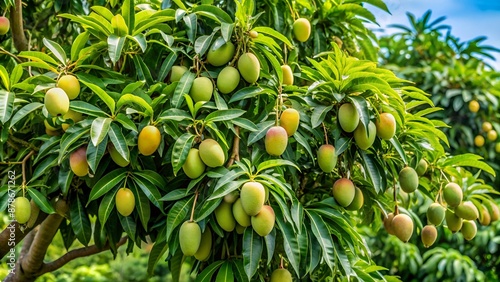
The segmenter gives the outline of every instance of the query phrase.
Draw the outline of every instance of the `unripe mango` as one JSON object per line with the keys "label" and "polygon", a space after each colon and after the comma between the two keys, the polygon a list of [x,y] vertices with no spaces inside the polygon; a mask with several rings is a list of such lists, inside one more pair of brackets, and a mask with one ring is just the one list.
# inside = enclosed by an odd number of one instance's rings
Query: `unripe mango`
{"label": "unripe mango", "polygon": [[288,65],[282,65],[281,68],[283,76],[283,85],[293,85],[294,81],[293,71],[292,71],[290,66]]}
{"label": "unripe mango", "polygon": [[187,67],[183,66],[172,66],[171,72],[170,75],[170,82],[172,83],[178,81],[180,81],[181,78],[188,69]]}
{"label": "unripe mango", "polygon": [[31,216],[31,206],[30,202],[27,198],[21,196],[21,197],[16,197],[12,203],[12,204],[14,208],[14,217],[16,221],[20,224],[24,224],[28,222]]}
{"label": "unripe mango", "polygon": [[120,154],[116,149],[112,143],[111,142],[108,146],[108,151],[110,154],[111,158],[115,163],[121,167],[126,167],[130,162],[123,158]]}
{"label": "unripe mango", "polygon": [[238,190],[235,190],[231,192],[230,193],[225,195],[223,199],[226,202],[232,204],[238,199],[239,199],[239,194]]}
{"label": "unripe mango", "polygon": [[394,235],[394,231],[392,227],[392,220],[393,220],[395,216],[394,213],[390,213],[386,216],[388,217],[384,217],[383,222],[384,227],[388,233],[389,234]]}
{"label": "unripe mango", "polygon": [[55,116],[63,115],[67,113],[69,109],[69,99],[67,95],[63,89],[59,88],[53,88],[49,90],[45,93],[44,104],[50,115]]}
{"label": "unripe mango", "polygon": [[150,125],[149,125],[145,127],[144,127],[139,134],[138,139],[138,149],[140,153],[146,156],[152,155],[158,148],[161,142],[161,134],[159,130],[159,129],[154,126]]}
{"label": "unripe mango", "polygon": [[212,82],[209,78],[205,77],[199,77],[195,79],[194,80],[192,86],[190,90],[190,95],[195,103],[201,101],[208,101],[211,99],[213,92],[213,86]]}
{"label": "unripe mango", "polygon": [[200,245],[197,251],[194,255],[195,258],[200,261],[204,261],[208,259],[209,258],[212,247],[212,234],[210,228],[209,229],[208,225],[203,233],[202,232]]}
{"label": "unripe mango", "polygon": [[67,95],[70,100],[77,98],[80,92],[80,84],[78,80],[75,76],[71,75],[64,75],[59,78],[57,85],[57,87],[61,88]]}
{"label": "unripe mango", "polygon": [[8,18],[1,16],[0,17],[0,35],[6,35],[10,28],[10,22]]}
{"label": "unripe mango", "polygon": [[286,131],[283,127],[279,126],[272,126],[267,132],[265,138],[265,146],[267,153],[273,156],[279,156],[283,154],[286,149],[288,141],[288,135]]}
{"label": "unripe mango", "polygon": [[252,30],[248,32],[250,33],[249,34],[250,38],[254,39],[258,37],[258,35],[259,35],[257,31]]}
{"label": "unripe mango", "polygon": [[487,133],[488,132],[493,129],[493,127],[491,123],[487,121],[486,121],[482,123],[482,130]]}
{"label": "unripe mango", "polygon": [[464,239],[469,241],[473,239],[476,236],[477,232],[477,226],[474,220],[464,220],[463,223],[463,225],[461,229],[461,232],[464,237]]}
{"label": "unripe mango", "polygon": [[220,92],[224,94],[227,94],[235,90],[238,85],[240,81],[240,74],[237,69],[231,66],[227,66],[220,72],[217,78],[217,87]]}
{"label": "unripe mango", "polygon": [[54,125],[53,127],[46,118],[44,121],[45,128],[51,131],[56,131],[59,129],[55,127],[54,126],[58,126],[56,124],[57,118],[56,117],[52,118],[52,124]]}
{"label": "unripe mango", "polygon": [[470,201],[466,201],[461,204],[455,208],[455,214],[460,217],[466,220],[474,220],[478,218],[479,214],[477,207],[471,202]]}
{"label": "unripe mango", "polygon": [[353,200],[350,205],[345,208],[348,210],[352,210],[350,211],[359,210],[363,205],[364,201],[364,197],[362,191],[357,187],[355,187],[355,195]]}
{"label": "unripe mango", "polygon": [[317,154],[318,164],[322,171],[327,173],[332,172],[337,162],[337,155],[336,155],[334,146],[329,144],[323,144],[319,149]]}
{"label": "unripe mango", "polygon": [[236,229],[236,233],[241,235],[242,234],[243,234],[246,228],[247,227],[244,227],[238,224],[236,224],[235,231]]}
{"label": "unripe mango", "polygon": [[246,81],[251,84],[256,82],[258,79],[260,75],[260,63],[258,59],[254,54],[250,53],[246,53],[242,55],[241,55],[237,62],[238,69],[241,75],[244,79]]}
{"label": "unripe mango", "polygon": [[207,56],[207,60],[211,65],[216,66],[221,66],[226,64],[233,58],[235,51],[235,47],[233,43],[232,42],[228,42],[226,43],[215,50],[213,50],[213,45],[209,50]]}
{"label": "unripe mango", "polygon": [[396,123],[395,119],[393,115],[389,113],[381,113],[379,117],[376,121],[377,135],[380,138],[385,140],[389,140],[395,135],[396,129]]}
{"label": "unripe mango", "polygon": [[59,131],[54,131],[47,128],[46,127],[45,131],[47,135],[52,136],[58,136],[60,135]]}
{"label": "unripe mango", "polygon": [[281,268],[274,270],[271,275],[270,282],[292,282],[292,276],[290,272],[287,269]]}
{"label": "unripe mango", "polygon": [[491,221],[491,217],[487,209],[484,205],[482,205],[480,206],[479,217],[479,223],[480,221],[481,225],[486,226],[490,225]]}
{"label": "unripe mango", "polygon": [[217,141],[208,138],[202,141],[199,147],[199,154],[202,160],[207,166],[212,168],[222,166],[225,161],[225,157],[224,152],[222,148]]}
{"label": "unripe mango", "polygon": [[448,229],[454,233],[458,231],[462,228],[463,221],[462,218],[458,217],[455,213],[447,209],[445,213],[445,216]]}
{"label": "unripe mango", "polygon": [[354,198],[355,194],[355,189],[354,185],[351,180],[350,180],[346,178],[342,178],[338,180],[333,184],[332,192],[335,199],[338,204],[344,207],[345,207],[349,206],[352,202]]}
{"label": "unripe mango", "polygon": [[417,172],[411,167],[405,167],[400,171],[399,176],[399,181],[401,189],[407,193],[409,193],[413,192],[417,189],[419,184],[419,180]]}
{"label": "unripe mango", "polygon": [[399,214],[394,217],[391,224],[394,232],[394,235],[398,237],[401,241],[406,242],[410,239],[413,233],[413,227],[414,227],[412,219],[407,215],[405,214]]}
{"label": "unripe mango", "polygon": [[416,173],[417,171],[418,176],[422,176],[426,173],[428,165],[426,161],[424,159],[420,159],[420,160],[416,168]]}
{"label": "unripe mango", "polygon": [[192,256],[196,254],[200,246],[202,234],[199,226],[196,222],[192,221],[185,221],[181,226],[179,232],[179,243],[182,253],[186,256]]}
{"label": "unripe mango", "polygon": [[119,189],[115,197],[115,199],[116,207],[119,213],[123,216],[128,216],[134,211],[135,207],[135,197],[133,193],[130,189],[124,187]]}
{"label": "unripe mango", "polygon": [[[252,216],[257,215],[261,210],[264,204],[265,200],[265,189],[263,185],[259,182],[249,181],[244,184],[241,189],[240,194],[241,204],[243,209],[247,215]],[[243,227],[245,225],[240,223]]]}
{"label": "unripe mango", "polygon": [[427,225],[422,229],[421,234],[421,239],[424,246],[425,247],[427,248],[433,245],[435,242],[437,238],[437,230],[435,226],[433,225]]}
{"label": "unripe mango", "polygon": [[497,221],[500,217],[500,211],[498,207],[494,201],[492,201],[486,200],[488,201],[484,201],[483,203],[486,207],[487,208],[490,215],[491,221],[492,222]]}
{"label": "unripe mango", "polygon": [[434,225],[437,226],[441,225],[445,217],[445,210],[446,210],[441,204],[437,203],[434,203],[429,206],[426,213],[427,217],[429,223]]}
{"label": "unripe mango", "polygon": [[70,167],[74,174],[80,177],[82,177],[88,174],[89,170],[89,166],[87,161],[86,152],[86,147],[83,146],[71,153],[70,158]]}
{"label": "unripe mango", "polygon": [[457,184],[453,182],[450,182],[444,187],[443,192],[443,197],[447,204],[451,207],[457,207],[462,202],[463,194],[461,187]]}
{"label": "unripe mango", "polygon": [[477,113],[480,108],[480,105],[478,101],[474,100],[473,100],[469,102],[468,107],[471,112],[476,113]]}
{"label": "unripe mango", "polygon": [[268,235],[272,230],[274,228],[275,220],[275,215],[274,211],[271,206],[265,205],[264,205],[261,210],[257,215],[251,217],[251,223],[252,227],[256,233],[263,237]]}
{"label": "unripe mango", "polygon": [[296,39],[300,42],[304,42],[308,40],[310,36],[311,32],[311,25],[309,21],[307,19],[303,18],[298,18],[300,19],[295,20],[293,24],[293,32]]}
{"label": "unripe mango", "polygon": [[359,115],[356,109],[353,105],[349,103],[344,103],[339,109],[338,114],[338,118],[341,128],[346,132],[352,132],[358,127],[359,121]]}
{"label": "unripe mango", "polygon": [[280,126],[284,128],[286,131],[288,136],[292,136],[297,130],[299,125],[300,119],[300,115],[298,111],[292,108],[289,108],[282,112],[280,119]]}
{"label": "unripe mango", "polygon": [[189,178],[194,179],[195,179],[201,176],[205,170],[205,164],[202,160],[199,153],[199,150],[195,148],[191,148],[189,152],[185,162],[182,167],[182,168],[184,172]]}
{"label": "unripe mango", "polygon": [[232,206],[232,212],[235,219],[238,224],[243,227],[247,227],[251,225],[251,219],[249,215],[245,212],[241,203],[241,199],[238,199]]}
{"label": "unripe mango", "polygon": [[[40,209],[33,199],[30,202],[30,206],[31,210],[30,217],[26,224],[27,227],[30,228],[34,227],[35,224],[38,218],[38,216],[40,213]],[[57,205],[57,201],[56,204],[56,212],[58,212]],[[60,214],[63,216],[65,216],[65,214]],[[68,209],[69,211],[69,207],[68,205]]]}
{"label": "unripe mango", "polygon": [[217,222],[222,229],[228,232],[229,232],[233,231],[236,225],[236,222],[232,213],[232,205],[223,201],[222,201],[220,205],[214,211],[216,219]]}
{"label": "unripe mango", "polygon": [[82,120],[83,118],[82,114],[78,112],[74,111],[70,109],[67,113],[63,115],[63,119],[64,118],[66,122],[61,125],[63,130],[66,131],[71,125],[68,120],[72,120],[74,124]]}
{"label": "unripe mango", "polygon": [[363,150],[367,150],[369,148],[373,145],[376,135],[376,127],[375,125],[371,120],[368,125],[368,133],[364,125],[360,122],[354,132],[354,139],[356,144],[359,148]]}

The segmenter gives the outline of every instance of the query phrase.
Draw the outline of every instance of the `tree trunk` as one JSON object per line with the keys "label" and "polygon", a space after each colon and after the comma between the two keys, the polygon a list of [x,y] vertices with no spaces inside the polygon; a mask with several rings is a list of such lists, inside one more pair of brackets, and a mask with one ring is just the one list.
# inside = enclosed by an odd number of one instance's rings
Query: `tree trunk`
{"label": "tree trunk", "polygon": [[14,45],[18,52],[27,51],[29,46],[24,32],[22,12],[22,0],[16,0],[14,6],[10,10],[10,14],[12,22],[11,26]]}

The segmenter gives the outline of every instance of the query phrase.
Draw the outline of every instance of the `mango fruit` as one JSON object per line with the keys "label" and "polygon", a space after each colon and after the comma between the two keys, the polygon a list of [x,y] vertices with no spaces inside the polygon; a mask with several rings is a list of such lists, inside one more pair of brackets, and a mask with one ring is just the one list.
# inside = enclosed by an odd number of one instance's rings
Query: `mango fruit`
{"label": "mango fruit", "polygon": [[244,227],[238,224],[236,224],[235,231],[236,229],[236,233],[240,235],[243,234],[246,228],[247,227]]}
{"label": "mango fruit", "polygon": [[489,213],[487,208],[483,205],[481,205],[479,211],[479,221],[481,225],[486,226],[490,225],[491,221],[491,217]]}
{"label": "mango fruit", "polygon": [[80,177],[86,176],[88,174],[89,170],[89,166],[87,161],[86,152],[86,147],[82,146],[70,154],[70,167],[74,174]]}
{"label": "mango fruit", "polygon": [[360,188],[356,187],[355,188],[355,193],[353,201],[345,208],[348,210],[352,210],[350,211],[359,210],[363,205],[364,201],[364,197],[362,192]]}
{"label": "mango fruit", "polygon": [[487,208],[490,215],[491,222],[493,222],[497,221],[500,217],[500,211],[498,207],[494,201],[492,201],[486,200],[488,201],[484,201],[483,204]]}
{"label": "mango fruit", "polygon": [[495,130],[491,130],[487,132],[487,139],[490,141],[495,141],[497,139],[498,135],[496,131]]}
{"label": "mango fruit", "polygon": [[116,149],[112,143],[109,143],[108,147],[108,151],[110,154],[111,158],[115,163],[121,167],[126,167],[130,162],[123,158],[119,152]]}
{"label": "mango fruit", "polygon": [[422,176],[426,173],[428,165],[426,161],[424,159],[420,159],[419,163],[417,164],[416,171],[418,176]]}
{"label": "mango fruit", "polygon": [[3,16],[0,16],[0,35],[4,35],[7,34],[10,28],[10,23],[9,19]]}
{"label": "mango fruit", "polygon": [[413,192],[417,189],[419,184],[419,180],[417,172],[411,167],[407,166],[400,171],[399,176],[399,182],[401,189],[407,193],[409,193]]}
{"label": "mango fruit", "polygon": [[199,148],[199,154],[202,160],[207,166],[212,168],[222,166],[225,161],[225,157],[224,152],[222,148],[217,141],[213,139],[207,138],[200,143]]}
{"label": "mango fruit", "polygon": [[260,75],[260,63],[258,59],[254,54],[250,53],[244,53],[239,57],[237,65],[239,71],[244,80],[251,84],[255,83],[258,79]]}
{"label": "mango fruit", "polygon": [[14,217],[16,221],[20,224],[24,224],[28,222],[31,216],[31,206],[30,202],[27,198],[20,196],[22,197],[16,197],[12,203],[12,205],[14,208]]}
{"label": "mango fruit", "polygon": [[59,88],[52,88],[45,93],[44,103],[45,107],[50,115],[55,117],[56,116],[63,115],[67,113],[69,109],[69,99],[67,95],[63,89]]}
{"label": "mango fruit", "polygon": [[462,218],[458,217],[455,213],[447,209],[445,213],[445,216],[448,229],[454,233],[458,232],[462,227],[463,222]]}
{"label": "mango fruit", "polygon": [[195,79],[194,80],[192,86],[190,90],[190,95],[194,102],[206,101],[210,101],[211,98],[213,94],[213,84],[211,80],[209,78],[205,77],[199,77]]}
{"label": "mango fruit", "polygon": [[349,133],[354,131],[358,126],[359,122],[359,113],[358,113],[356,108],[350,103],[345,103],[340,106],[338,113],[338,119],[342,130]]}
{"label": "mango fruit", "polygon": [[474,220],[464,220],[463,223],[461,230],[461,232],[465,240],[469,241],[473,239],[476,236],[477,232],[477,226]]}
{"label": "mango fruit", "polygon": [[240,80],[240,75],[239,71],[235,68],[231,66],[228,66],[223,69],[222,69],[217,78],[217,87],[218,89],[221,93],[226,94],[230,93],[236,89],[239,84]]}
{"label": "mango fruit", "polygon": [[216,66],[222,66],[228,63],[233,57],[235,53],[235,47],[233,43],[232,42],[228,42],[214,50],[212,45],[208,52],[207,56],[207,60],[211,65]]}
{"label": "mango fruit", "polygon": [[182,253],[186,256],[192,256],[196,254],[200,246],[202,238],[202,232],[197,222],[191,221],[185,221],[181,226],[179,232],[179,243]]}
{"label": "mango fruit", "polygon": [[206,230],[201,234],[201,238],[200,245],[198,249],[194,255],[195,258],[200,261],[204,261],[208,259],[210,255],[212,247],[212,234],[210,229],[208,226],[204,229]]}
{"label": "mango fruit", "polygon": [[395,135],[396,129],[396,122],[394,116],[390,113],[381,113],[379,117],[376,121],[377,135],[380,138],[385,140],[389,140]]}
{"label": "mango fruit", "polygon": [[394,235],[394,231],[392,227],[392,220],[393,220],[395,216],[394,213],[389,213],[385,218],[384,216],[383,223],[384,227],[388,233],[389,234]]}
{"label": "mango fruit", "polygon": [[356,144],[360,149],[365,150],[366,150],[372,146],[375,140],[376,134],[376,127],[375,125],[371,120],[368,125],[368,132],[366,129],[364,125],[360,121],[354,132],[354,139]]}
{"label": "mango fruit", "polygon": [[455,208],[455,214],[460,217],[466,220],[474,220],[478,218],[479,217],[479,213],[477,208],[471,201],[467,201],[460,204],[460,205]]}
{"label": "mango fruit", "polygon": [[170,74],[170,81],[171,83],[179,81],[186,71],[188,71],[188,68],[184,66],[179,66],[175,65],[177,66],[172,66],[172,68]]}
{"label": "mango fruit", "polygon": [[493,129],[493,127],[491,123],[487,121],[486,121],[482,123],[482,130],[486,133]]}
{"label": "mango fruit", "polygon": [[286,149],[288,142],[288,133],[283,127],[279,126],[272,126],[267,132],[265,138],[265,147],[267,153],[273,156],[279,156],[283,154]]}
{"label": "mango fruit", "polygon": [[250,38],[254,39],[258,37],[258,35],[259,35],[257,31],[252,30],[248,32],[250,33],[249,34]]}
{"label": "mango fruit", "polygon": [[293,71],[289,65],[282,65],[281,68],[283,76],[283,80],[282,84],[285,85],[293,85],[294,81]]}
{"label": "mango fruit", "polygon": [[291,273],[286,269],[284,268],[280,268],[275,270],[274,270],[271,275],[270,282],[291,282],[293,281]]}
{"label": "mango fruit", "polygon": [[240,197],[232,206],[232,212],[235,219],[238,224],[243,227],[247,227],[251,225],[251,218],[245,211],[241,203],[241,199]]}
{"label": "mango fruit", "polygon": [[443,192],[443,197],[447,204],[451,207],[457,207],[462,202],[463,194],[461,187],[457,184],[453,182],[450,182],[444,187]]}
{"label": "mango fruit", "polygon": [[263,237],[267,236],[272,230],[274,228],[275,220],[275,215],[274,211],[271,206],[265,205],[264,205],[261,210],[257,215],[251,217],[251,223],[252,227],[256,233]]}
{"label": "mango fruit", "polygon": [[115,196],[115,202],[117,210],[122,216],[128,216],[134,211],[135,207],[135,197],[133,193],[130,189],[123,187],[125,188],[120,188]]}
{"label": "mango fruit", "polygon": [[239,200],[239,194],[238,190],[235,190],[227,194],[223,197],[223,200],[228,203],[233,204],[238,198]]}
{"label": "mango fruit", "polygon": [[310,36],[311,32],[311,26],[310,21],[304,18],[300,18],[296,20],[295,20],[292,27],[295,38],[300,42],[304,42],[308,40]]}
{"label": "mango fruit", "polygon": [[474,100],[473,100],[469,102],[468,107],[471,112],[476,113],[479,111],[480,107],[480,105],[478,101]]}
{"label": "mango fruit", "polygon": [[[257,215],[263,207],[265,199],[265,188],[261,183],[253,181],[247,181],[242,187],[240,193],[241,204],[243,209],[247,215],[252,216]],[[243,227],[245,225],[240,223]]]}
{"label": "mango fruit", "polygon": [[152,155],[158,148],[161,142],[161,134],[159,130],[159,129],[152,125],[147,125],[149,126],[144,127],[139,134],[138,139],[138,149],[140,153],[146,156]]}
{"label": "mango fruit", "polygon": [[355,196],[355,192],[356,192],[354,185],[351,180],[350,180],[346,178],[341,178],[334,183],[333,186],[332,190],[333,196],[338,204],[344,207],[348,206],[352,203]]}
{"label": "mango fruit", "polygon": [[393,231],[394,231],[394,235],[404,242],[408,242],[408,240],[412,237],[414,225],[412,220],[408,215],[404,214],[399,214],[394,217],[394,218],[391,223]]}
{"label": "mango fruit", "polygon": [[[56,131],[58,130],[57,125],[56,123],[57,119],[56,117],[53,117],[51,123],[46,118],[44,121],[45,128],[51,131]],[[52,126],[51,124],[52,122]]]}
{"label": "mango fruit", "polygon": [[292,108],[288,108],[281,113],[280,120],[280,126],[284,128],[290,138],[297,130],[299,126],[300,119],[300,115],[298,111]]}
{"label": "mango fruit", "polygon": [[70,100],[77,98],[79,94],[81,89],[79,81],[75,76],[71,75],[62,75],[59,79],[57,83],[57,87],[61,88],[67,95]]}
{"label": "mango fruit", "polygon": [[336,155],[334,146],[330,144],[325,144],[321,146],[320,147],[317,154],[317,156],[318,164],[322,171],[327,173],[332,172],[336,165],[337,161],[337,155]]}
{"label": "mango fruit", "polygon": [[216,208],[214,212],[216,219],[217,222],[222,229],[228,232],[229,232],[233,231],[236,225],[236,222],[232,213],[232,205],[224,201],[222,201],[220,205]]}
{"label": "mango fruit", "polygon": [[426,213],[428,221],[431,224],[437,226],[441,225],[445,217],[445,210],[446,210],[441,204],[437,203],[432,203],[428,208]]}
{"label": "mango fruit", "polygon": [[424,246],[424,247],[428,248],[434,244],[437,238],[437,230],[435,226],[433,225],[427,225],[422,229],[421,234],[421,239]]}
{"label": "mango fruit", "polygon": [[199,153],[199,150],[195,148],[191,148],[189,152],[185,162],[182,167],[182,168],[184,172],[189,178],[194,179],[198,178],[199,177],[204,173],[205,169],[205,164],[202,160]]}
{"label": "mango fruit", "polygon": [[65,131],[71,126],[71,125],[70,121],[71,119],[73,124],[78,122],[82,120],[83,118],[82,113],[74,111],[70,109],[67,113],[63,115],[63,117],[65,120],[65,122],[61,125],[64,132]]}

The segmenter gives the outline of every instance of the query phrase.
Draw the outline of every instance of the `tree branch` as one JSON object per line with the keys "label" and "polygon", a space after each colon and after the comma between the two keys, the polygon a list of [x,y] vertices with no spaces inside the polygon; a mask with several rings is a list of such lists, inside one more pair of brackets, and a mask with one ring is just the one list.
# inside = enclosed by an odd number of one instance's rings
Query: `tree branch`
{"label": "tree branch", "polygon": [[14,236],[16,245],[23,240],[28,233],[37,226],[47,217],[47,213],[40,212],[38,217],[35,223],[31,228],[27,228],[23,230],[21,230],[20,226],[17,222],[13,222],[6,228],[0,233],[0,259],[10,252],[10,246],[8,245],[8,241],[11,235],[12,229],[14,229]]}
{"label": "tree branch", "polygon": [[10,11],[10,15],[12,23],[11,25],[13,42],[15,47],[19,52],[28,50],[28,42],[24,32],[22,12],[22,0],[15,0],[15,5],[11,7]]}
{"label": "tree branch", "polygon": [[19,257],[22,261],[22,259],[28,252],[32,244],[38,230],[36,227],[35,229],[31,230],[26,237],[23,243],[22,248],[19,255]]}
{"label": "tree branch", "polygon": [[[40,271],[37,274],[38,277],[48,272],[52,272],[60,268],[69,262],[77,258],[84,257],[96,254],[105,251],[109,249],[109,242],[102,248],[100,248],[95,245],[91,246],[73,250],[67,253],[58,259],[49,263],[44,264]],[[128,238],[126,236],[121,238],[119,242],[116,245],[117,248],[125,244]]]}
{"label": "tree branch", "polygon": [[240,160],[239,153],[239,146],[240,140],[239,133],[240,135],[240,130],[239,126],[235,126],[234,129],[235,127],[236,134],[234,138],[233,143],[232,153],[228,162],[226,166],[229,167],[236,161],[238,161]]}

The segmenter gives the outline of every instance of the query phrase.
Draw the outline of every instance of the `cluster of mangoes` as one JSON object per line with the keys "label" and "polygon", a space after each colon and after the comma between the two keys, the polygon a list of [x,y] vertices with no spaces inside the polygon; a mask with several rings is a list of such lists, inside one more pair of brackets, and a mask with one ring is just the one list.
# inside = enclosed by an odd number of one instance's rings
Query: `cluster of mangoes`
{"label": "cluster of mangoes", "polygon": [[9,19],[3,16],[0,16],[0,35],[6,35],[10,28],[10,23]]}
{"label": "cluster of mangoes", "polygon": [[213,139],[207,138],[202,141],[199,145],[199,148],[191,148],[188,154],[185,162],[182,167],[185,174],[191,179],[195,179],[201,176],[204,172],[207,166],[213,168],[221,166],[225,163],[225,155],[223,149],[217,141]]}
{"label": "cluster of mangoes", "polygon": [[266,133],[265,140],[265,147],[266,151],[269,155],[276,156],[281,156],[286,149],[288,142],[288,138],[294,134],[297,130],[299,125],[300,119],[300,115],[298,111],[292,108],[288,108],[282,112],[280,117],[279,124],[272,127],[268,129]]}
{"label": "cluster of mangoes", "polygon": [[[490,122],[486,121],[484,122],[483,122],[481,127],[483,132],[475,136],[474,140],[474,144],[478,147],[482,147],[485,143],[486,139],[490,141],[493,142],[497,140],[498,135],[496,131],[494,130],[493,126]],[[500,151],[500,143],[497,143],[495,147],[495,151]],[[485,134],[486,138],[487,139],[482,135]]]}

